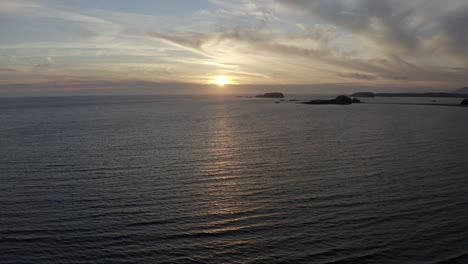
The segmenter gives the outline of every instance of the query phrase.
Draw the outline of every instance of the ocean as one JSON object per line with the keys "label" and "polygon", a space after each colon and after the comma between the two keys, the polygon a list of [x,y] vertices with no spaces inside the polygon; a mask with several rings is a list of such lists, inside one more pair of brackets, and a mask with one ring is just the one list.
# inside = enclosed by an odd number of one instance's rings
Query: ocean
{"label": "ocean", "polygon": [[[468,263],[468,108],[419,105],[354,104],[349,106],[327,105],[305,105],[272,99],[238,98],[231,96],[98,96],[90,97],[0,98],[0,263],[324,263]],[[407,100],[430,100],[413,98]]]}

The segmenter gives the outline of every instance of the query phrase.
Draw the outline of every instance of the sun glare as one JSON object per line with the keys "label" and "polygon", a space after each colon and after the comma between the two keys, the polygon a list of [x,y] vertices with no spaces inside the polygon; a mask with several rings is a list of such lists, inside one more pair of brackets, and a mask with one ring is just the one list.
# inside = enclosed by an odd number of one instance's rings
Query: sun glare
{"label": "sun glare", "polygon": [[216,80],[217,85],[221,87],[229,83],[227,78],[224,76],[219,76]]}

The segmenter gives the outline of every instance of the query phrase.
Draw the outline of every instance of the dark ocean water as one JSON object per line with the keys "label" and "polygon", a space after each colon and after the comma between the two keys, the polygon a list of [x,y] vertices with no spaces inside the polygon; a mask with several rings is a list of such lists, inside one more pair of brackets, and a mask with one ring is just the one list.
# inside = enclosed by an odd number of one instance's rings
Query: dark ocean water
{"label": "dark ocean water", "polygon": [[290,102],[275,104],[275,100],[222,97],[147,96],[143,97],[83,97],[0,99],[0,263],[468,263],[468,108],[435,106],[361,104],[348,106],[301,105]]}

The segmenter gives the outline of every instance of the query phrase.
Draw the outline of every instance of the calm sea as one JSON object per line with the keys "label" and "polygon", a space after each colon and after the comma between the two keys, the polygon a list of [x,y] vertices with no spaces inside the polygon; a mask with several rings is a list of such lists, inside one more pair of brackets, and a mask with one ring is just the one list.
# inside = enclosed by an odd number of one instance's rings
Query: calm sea
{"label": "calm sea", "polygon": [[436,106],[363,104],[350,106],[302,105],[287,101],[277,104],[274,99],[196,96],[121,96],[113,97],[0,98],[0,263],[336,263],[468,263],[468,108]]}

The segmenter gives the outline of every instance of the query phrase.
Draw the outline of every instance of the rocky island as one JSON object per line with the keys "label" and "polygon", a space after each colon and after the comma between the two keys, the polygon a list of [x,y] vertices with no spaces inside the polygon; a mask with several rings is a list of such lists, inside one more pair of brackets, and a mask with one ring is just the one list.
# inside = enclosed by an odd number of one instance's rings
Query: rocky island
{"label": "rocky island", "polygon": [[464,99],[460,104],[462,106],[468,106],[468,99]]}
{"label": "rocky island", "polygon": [[309,104],[322,105],[326,104],[343,105],[349,105],[355,103],[361,103],[361,101],[360,100],[356,98],[352,99],[351,97],[344,95],[340,95],[334,99],[326,100],[312,100],[308,102],[304,102],[303,104]]}
{"label": "rocky island", "polygon": [[265,94],[254,96],[257,98],[283,98],[285,97],[283,93],[277,92],[272,92],[270,93],[263,93]]}

